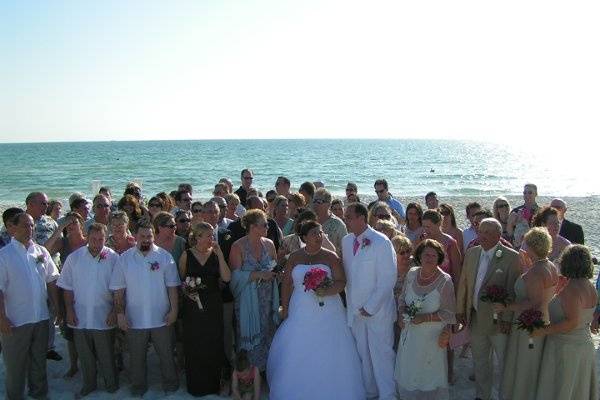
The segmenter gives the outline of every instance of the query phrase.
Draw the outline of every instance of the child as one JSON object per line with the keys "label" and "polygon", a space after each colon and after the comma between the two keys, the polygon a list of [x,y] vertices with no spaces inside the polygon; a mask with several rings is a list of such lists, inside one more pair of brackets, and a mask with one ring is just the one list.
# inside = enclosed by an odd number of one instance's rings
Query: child
{"label": "child", "polygon": [[245,350],[241,350],[236,354],[235,367],[232,375],[231,386],[233,400],[259,400],[261,391],[261,376],[258,370],[258,368],[250,364]]}

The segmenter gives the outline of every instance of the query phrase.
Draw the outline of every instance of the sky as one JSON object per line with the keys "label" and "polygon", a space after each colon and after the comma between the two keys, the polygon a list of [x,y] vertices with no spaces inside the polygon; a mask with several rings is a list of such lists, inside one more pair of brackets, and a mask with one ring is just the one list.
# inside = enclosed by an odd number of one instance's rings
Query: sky
{"label": "sky", "polygon": [[361,137],[468,139],[505,142],[533,142],[545,138],[579,143],[600,133],[600,23],[600,2],[594,1],[370,1],[334,0],[212,1],[6,1],[0,3],[0,142],[115,140]]}

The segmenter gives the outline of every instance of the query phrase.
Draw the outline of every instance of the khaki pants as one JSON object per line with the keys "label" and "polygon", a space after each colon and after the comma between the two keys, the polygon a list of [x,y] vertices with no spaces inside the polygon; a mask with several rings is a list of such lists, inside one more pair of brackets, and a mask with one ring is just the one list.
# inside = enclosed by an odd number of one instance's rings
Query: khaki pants
{"label": "khaki pants", "polygon": [[130,373],[133,395],[143,395],[147,390],[147,378],[146,368],[147,346],[151,339],[155,351],[159,357],[161,372],[163,390],[168,392],[175,391],[179,388],[179,378],[176,371],[172,348],[172,338],[173,330],[171,325],[162,327],[149,329],[129,329],[126,334],[129,348],[130,362]]}
{"label": "khaki pants", "polygon": [[0,335],[0,340],[2,344],[2,352],[5,368],[5,376],[6,400],[20,400],[24,398],[26,376],[29,390],[28,395],[35,398],[44,398],[48,391],[46,364],[46,356],[48,340],[48,319],[39,322],[20,326],[12,329],[12,335]]}
{"label": "khaki pants", "polygon": [[107,391],[112,392],[118,390],[118,376],[115,363],[114,350],[115,329],[106,330],[74,329],[74,342],[79,356],[79,360],[81,367],[83,382],[82,393],[88,393],[96,389],[97,385],[97,365],[104,380]]}

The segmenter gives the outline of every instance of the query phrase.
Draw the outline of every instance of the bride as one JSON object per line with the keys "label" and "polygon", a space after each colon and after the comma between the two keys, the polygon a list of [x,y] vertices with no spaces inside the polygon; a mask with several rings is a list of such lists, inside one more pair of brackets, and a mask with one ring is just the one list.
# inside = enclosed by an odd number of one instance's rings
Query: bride
{"label": "bride", "polygon": [[[267,371],[271,400],[316,399],[325,399],[364,400],[366,396],[362,381],[360,361],[352,334],[346,323],[346,315],[339,294],[345,287],[346,278],[339,259],[334,252],[322,248],[323,232],[320,224],[314,221],[308,221],[300,227],[300,238],[306,243],[305,247],[292,253],[287,263],[282,285],[282,316],[285,320],[277,331],[270,348]],[[329,288],[305,291],[303,283],[305,274],[313,268],[323,269],[334,282]]]}

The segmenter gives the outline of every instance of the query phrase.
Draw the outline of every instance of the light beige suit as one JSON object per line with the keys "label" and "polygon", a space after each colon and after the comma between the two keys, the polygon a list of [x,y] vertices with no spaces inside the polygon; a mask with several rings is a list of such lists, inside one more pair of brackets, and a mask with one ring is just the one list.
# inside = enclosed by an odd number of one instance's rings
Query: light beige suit
{"label": "light beige suit", "polygon": [[[493,307],[491,303],[481,301],[480,298],[487,286],[496,285],[506,288],[510,299],[514,299],[514,284],[520,273],[518,253],[512,249],[498,243],[494,250],[484,279],[479,292],[478,298],[474,299],[474,291],[482,248],[478,246],[468,249],[465,255],[457,295],[457,314],[465,314],[466,325],[470,328],[472,351],[475,369],[476,397],[486,400],[490,399],[493,382],[493,349],[500,363],[500,372],[502,372],[507,335],[499,332],[499,325],[493,324]],[[498,316],[499,321],[512,322],[512,313],[504,312]],[[473,305],[477,301],[477,312]]]}

